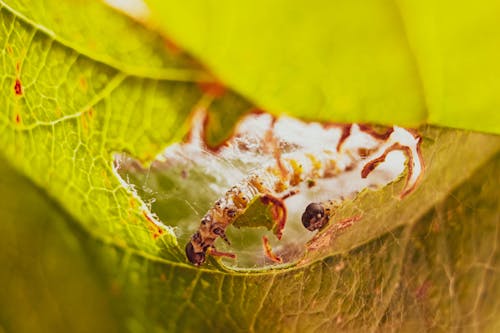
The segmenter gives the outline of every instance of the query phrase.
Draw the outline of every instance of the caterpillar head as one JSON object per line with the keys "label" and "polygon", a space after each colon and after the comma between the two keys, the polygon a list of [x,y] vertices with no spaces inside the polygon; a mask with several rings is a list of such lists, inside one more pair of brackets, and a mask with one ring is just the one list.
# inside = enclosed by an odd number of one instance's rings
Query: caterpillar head
{"label": "caterpillar head", "polygon": [[195,250],[191,241],[189,242],[188,242],[185,249],[186,255],[189,261],[193,264],[197,266],[198,266],[202,265],[205,261],[206,257],[205,251],[197,252]]}
{"label": "caterpillar head", "polygon": [[321,228],[328,222],[329,218],[325,213],[325,209],[322,204],[318,203],[310,203],[306,208],[302,216],[302,223],[307,230],[313,231]]}

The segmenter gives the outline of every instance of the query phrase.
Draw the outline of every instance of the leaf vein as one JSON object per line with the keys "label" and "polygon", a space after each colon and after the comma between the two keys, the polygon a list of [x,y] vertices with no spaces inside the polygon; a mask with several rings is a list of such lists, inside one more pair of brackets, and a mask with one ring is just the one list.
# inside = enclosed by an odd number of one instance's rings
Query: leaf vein
{"label": "leaf vein", "polygon": [[205,71],[190,69],[166,68],[151,70],[153,69],[142,68],[138,69],[119,62],[109,57],[92,54],[71,42],[59,36],[52,30],[42,25],[35,22],[18,11],[6,4],[4,1],[0,0],[0,6],[3,6],[12,15],[26,24],[43,33],[60,43],[62,45],[86,57],[95,61],[106,65],[130,76],[143,77],[158,80],[189,82],[196,82],[211,81],[212,79]]}

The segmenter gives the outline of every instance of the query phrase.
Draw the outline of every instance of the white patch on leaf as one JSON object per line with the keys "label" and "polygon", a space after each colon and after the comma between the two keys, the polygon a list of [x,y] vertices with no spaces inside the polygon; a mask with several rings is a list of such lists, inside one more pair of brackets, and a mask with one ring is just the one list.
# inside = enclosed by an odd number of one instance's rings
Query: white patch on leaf
{"label": "white patch on leaf", "polygon": [[[253,114],[243,118],[236,127],[234,134],[217,152],[212,152],[204,147],[201,116],[194,117],[190,142],[170,146],[156,158],[148,171],[148,178],[155,173],[180,172],[181,177],[171,177],[178,187],[190,194],[182,200],[189,202],[189,207],[179,221],[167,221],[176,224],[184,231],[177,234],[181,239],[191,243],[191,251],[205,255],[221,250],[234,252],[238,259],[224,259],[228,265],[235,267],[253,267],[272,264],[269,259],[269,252],[277,255],[272,261],[276,262],[283,257],[285,263],[297,260],[314,234],[306,230],[301,222],[301,216],[306,206],[312,202],[341,202],[347,199],[352,199],[365,188],[380,188],[397,179],[405,170],[405,165],[409,166],[404,196],[413,190],[423,171],[423,162],[418,150],[420,137],[401,127],[388,128],[385,133],[379,133],[367,126],[307,123],[288,117],[275,118],[268,114]],[[230,227],[236,218],[244,214],[248,206],[237,202],[234,189],[239,190],[251,201],[255,196],[281,198],[288,193],[299,192],[282,200],[289,215],[283,230],[275,231],[280,241],[262,227],[237,229]],[[167,197],[171,206],[174,198],[168,194],[173,189],[155,187],[158,202]],[[209,216],[211,221],[208,225],[198,223],[202,218]],[[231,243],[230,247],[217,239],[227,236]],[[263,248],[260,241],[264,235],[268,241]],[[231,210],[231,217],[224,215],[224,210]],[[204,180],[199,180],[200,174],[205,176]],[[198,230],[196,237],[190,238]],[[213,235],[212,229],[218,233]],[[264,254],[267,250],[268,259]]]}

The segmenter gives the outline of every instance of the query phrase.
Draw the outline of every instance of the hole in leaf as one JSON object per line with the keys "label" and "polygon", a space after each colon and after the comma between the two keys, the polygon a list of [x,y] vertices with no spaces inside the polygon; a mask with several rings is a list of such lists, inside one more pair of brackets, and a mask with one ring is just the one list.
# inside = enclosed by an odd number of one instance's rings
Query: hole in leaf
{"label": "hole in leaf", "polygon": [[[275,118],[267,113],[246,115],[239,123],[232,138],[216,152],[207,150],[197,130],[203,127],[199,124],[193,124],[190,142],[170,146],[146,168],[135,160],[123,154],[116,156],[115,162],[119,176],[134,189],[151,210],[164,224],[174,226],[181,246],[188,244],[192,264],[210,264],[209,258],[216,256],[228,266],[236,268],[250,268],[294,263],[302,258],[311,239],[319,239],[325,225],[339,223],[338,232],[344,232],[353,223],[362,223],[362,216],[339,222],[335,218],[335,209],[345,200],[351,200],[365,188],[377,189],[395,180],[402,174],[408,177],[402,194],[407,195],[413,190],[423,171],[423,164],[419,151],[420,137],[400,127],[386,128],[380,131],[365,125],[343,125],[308,123],[286,117]],[[306,207],[313,202],[326,206],[326,221],[306,229],[301,218]],[[321,216],[312,215],[306,217],[316,223]]]}

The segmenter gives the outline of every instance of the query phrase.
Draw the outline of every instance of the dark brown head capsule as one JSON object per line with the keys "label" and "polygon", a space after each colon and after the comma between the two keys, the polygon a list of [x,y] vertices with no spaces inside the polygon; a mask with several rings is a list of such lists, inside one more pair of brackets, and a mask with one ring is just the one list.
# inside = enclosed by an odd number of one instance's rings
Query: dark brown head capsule
{"label": "dark brown head capsule", "polygon": [[313,231],[321,228],[329,221],[329,217],[325,215],[325,210],[322,204],[318,203],[310,203],[306,208],[302,216],[302,223],[307,230]]}
{"label": "dark brown head capsule", "polygon": [[191,242],[192,241],[188,242],[185,249],[186,255],[189,261],[193,264],[197,266],[201,265],[205,262],[205,258],[206,256],[204,251],[200,252],[195,252],[194,248]]}

